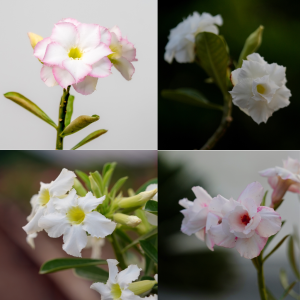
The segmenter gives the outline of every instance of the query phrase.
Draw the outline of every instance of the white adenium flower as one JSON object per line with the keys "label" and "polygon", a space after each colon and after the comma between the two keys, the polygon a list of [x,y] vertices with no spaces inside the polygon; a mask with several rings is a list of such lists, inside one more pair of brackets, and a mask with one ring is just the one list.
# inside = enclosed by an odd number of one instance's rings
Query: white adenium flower
{"label": "white adenium flower", "polygon": [[58,84],[65,89],[72,84],[76,91],[84,95],[91,94],[95,89],[97,84],[98,78],[102,78],[111,74],[111,63],[107,56],[112,53],[109,47],[111,40],[111,35],[108,29],[95,24],[87,24],[81,23],[74,19],[68,18],[56,23],[50,37],[44,39],[36,44],[34,51],[34,55],[44,64],[41,70],[41,78],[47,86],[51,87]]}
{"label": "white adenium flower", "polygon": [[209,230],[214,243],[216,245],[228,248],[234,248],[234,246],[243,258],[251,259],[258,256],[265,245],[269,237],[277,233],[281,227],[281,218],[279,214],[270,207],[260,206],[263,196],[263,187],[258,182],[254,182],[249,184],[236,201],[232,199],[228,200],[219,195],[211,201],[208,208],[210,212],[216,216],[214,223],[210,224]]}
{"label": "white adenium flower", "polygon": [[74,183],[75,173],[64,168],[59,175],[55,180],[48,184],[40,183],[41,187],[38,195],[34,195],[31,199],[32,210],[31,214],[27,218],[28,224],[23,227],[24,230],[28,235],[33,234],[42,230],[38,223],[41,217],[49,211],[53,209],[53,199],[65,196],[67,192],[71,190]]}
{"label": "white adenium flower", "polygon": [[81,257],[81,251],[87,244],[87,231],[92,237],[103,238],[115,231],[116,223],[107,218],[98,212],[93,210],[105,200],[105,196],[97,198],[90,192],[87,193],[85,197],[78,197],[75,189],[72,189],[64,199],[54,198],[53,201],[53,209],[39,220],[39,226],[47,232],[50,237],[55,238],[60,237],[62,234],[64,243],[63,248],[67,253],[74,256]]}
{"label": "white adenium flower", "polygon": [[137,61],[136,56],[136,49],[133,44],[128,41],[126,37],[122,37],[120,29],[116,26],[110,29],[111,37],[111,41],[109,47],[113,53],[107,56],[111,62],[114,66],[122,75],[126,80],[131,80],[135,70],[134,65],[133,67],[132,62]]}
{"label": "white adenium flower", "polygon": [[91,248],[92,248],[91,258],[96,259],[100,259],[101,257],[102,251],[102,247],[103,247],[105,243],[105,239],[104,238],[100,238],[89,236],[87,238],[87,244],[85,247],[86,249]]}
{"label": "white adenium flower", "polygon": [[252,54],[247,56],[247,60],[244,60],[242,67],[235,70],[231,73],[231,80],[234,87],[230,93],[232,96],[233,103],[253,119],[256,123],[267,122],[268,118],[276,111],[281,108],[285,107],[289,105],[289,97],[291,97],[291,92],[285,85],[287,81],[285,73],[286,68],[275,63],[269,64],[257,53]]}
{"label": "white adenium flower", "polygon": [[[146,211],[145,210],[145,214],[146,216],[148,221],[151,225],[158,226],[158,216],[153,214]],[[156,184],[150,184],[146,189],[145,191],[151,191],[155,189],[158,189],[158,185]],[[151,200],[158,201],[158,193],[156,193]]]}
{"label": "white adenium flower", "polygon": [[273,189],[272,198],[272,206],[280,201],[284,196],[287,191],[300,194],[300,163],[297,159],[293,159],[288,156],[288,159],[283,161],[283,167],[270,168],[259,172],[261,176],[268,177],[269,183]]}
{"label": "white adenium flower", "polygon": [[107,259],[109,270],[109,278],[106,284],[99,282],[95,283],[91,285],[91,289],[95,290],[101,294],[101,300],[140,300],[141,298],[133,293],[132,291],[128,289],[129,285],[134,281],[138,279],[141,270],[135,265],[130,265],[123,271],[119,272],[117,267],[118,261],[114,259]]}
{"label": "white adenium flower", "polygon": [[206,227],[210,224],[210,219],[208,207],[212,199],[212,197],[201,187],[197,186],[192,188],[196,198],[193,202],[186,199],[179,200],[179,204],[185,208],[184,210],[181,210],[181,212],[184,216],[183,223],[182,221],[181,231],[186,234],[189,235],[195,234],[198,238],[206,242],[208,248],[212,250],[213,244],[210,234]]}
{"label": "white adenium flower", "polygon": [[29,245],[30,245],[33,250],[35,247],[34,239],[37,237],[37,233],[33,233],[28,235],[27,234],[26,241]]}
{"label": "white adenium flower", "polygon": [[178,63],[184,63],[193,62],[195,58],[195,38],[198,33],[203,32],[211,32],[218,35],[219,31],[217,25],[221,26],[223,23],[222,17],[219,15],[213,17],[210,13],[204,13],[203,12],[201,16],[198,12],[194,12],[193,15],[189,16],[170,31],[169,40],[166,46],[166,51],[164,57],[167,62],[171,63],[174,57]]}

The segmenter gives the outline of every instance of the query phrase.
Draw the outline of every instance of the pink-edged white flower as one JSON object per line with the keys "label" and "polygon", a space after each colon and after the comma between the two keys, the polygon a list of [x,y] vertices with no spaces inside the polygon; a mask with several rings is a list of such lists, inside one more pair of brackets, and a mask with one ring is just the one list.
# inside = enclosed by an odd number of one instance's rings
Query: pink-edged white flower
{"label": "pink-edged white flower", "polygon": [[99,282],[91,284],[91,289],[95,290],[101,294],[101,300],[137,300],[142,299],[133,293],[128,287],[133,281],[137,280],[140,274],[141,269],[135,265],[131,265],[123,271],[119,272],[117,267],[118,261],[114,259],[107,259],[109,270],[109,278],[106,284]]}
{"label": "pink-edged white flower", "polygon": [[87,243],[85,247],[85,249],[87,249],[91,248],[92,252],[91,253],[91,258],[94,259],[101,259],[102,249],[105,244],[105,240],[104,238],[100,238],[89,236],[87,238]]}
{"label": "pink-edged white flower", "polygon": [[[148,221],[151,225],[158,226],[158,216],[154,214],[150,213],[146,211],[145,210],[145,214],[146,216]],[[146,189],[145,191],[151,191],[155,189],[158,189],[158,185],[156,184],[150,184]],[[156,193],[151,200],[158,201],[158,193]]]}
{"label": "pink-edged white flower", "polygon": [[216,245],[228,248],[234,248],[234,246],[243,258],[251,259],[258,256],[264,247],[269,237],[277,233],[281,227],[281,218],[279,214],[271,208],[263,206],[260,206],[263,196],[263,187],[258,182],[254,182],[249,184],[236,201],[232,199],[228,200],[220,195],[212,199],[208,207],[209,211],[216,216],[214,224],[210,224],[209,230],[214,243]]}
{"label": "pink-edged white flower", "polygon": [[221,26],[223,23],[222,17],[219,15],[213,17],[210,13],[202,13],[202,15],[195,11],[192,15],[189,16],[170,31],[169,40],[165,48],[166,52],[165,51],[164,59],[169,63],[173,62],[174,57],[178,63],[184,63],[193,62],[195,58],[195,38],[198,33],[203,32],[211,32],[218,35],[219,31],[217,25]]}
{"label": "pink-edged white flower", "polygon": [[38,223],[41,217],[53,209],[53,199],[63,197],[71,190],[74,183],[75,173],[64,168],[59,175],[55,180],[48,184],[40,183],[41,186],[38,195],[34,195],[31,199],[32,212],[27,218],[28,224],[23,227],[24,231],[29,235],[38,232],[42,230]]}
{"label": "pink-edged white flower", "polygon": [[79,197],[76,193],[75,189],[72,189],[64,199],[54,198],[53,201],[53,209],[47,214],[40,218],[39,222],[39,226],[47,232],[50,237],[55,238],[59,237],[63,234],[63,242],[64,240],[63,248],[67,253],[74,256],[81,257],[81,251],[87,244],[87,231],[92,237],[103,238],[115,231],[116,223],[108,219],[97,211],[92,211],[105,200],[105,196],[97,198],[90,192],[87,193],[85,197]]}
{"label": "pink-edged white flower", "polygon": [[58,84],[64,88],[72,85],[76,91],[84,95],[91,94],[95,89],[97,84],[98,78],[102,78],[111,74],[111,63],[107,56],[112,53],[109,47],[111,40],[111,35],[108,29],[95,24],[87,24],[78,22],[77,20],[68,18],[61,21],[55,24],[51,36],[37,43],[34,49],[34,55],[44,64],[41,70],[41,78],[47,86],[51,87]]}
{"label": "pink-edged white flower", "polygon": [[179,204],[185,208],[184,210],[181,210],[181,212],[184,216],[183,223],[182,221],[181,231],[186,234],[189,235],[195,234],[198,238],[206,242],[208,248],[212,250],[213,244],[207,226],[210,227],[211,219],[212,216],[209,213],[208,207],[212,199],[212,197],[201,187],[197,186],[192,188],[192,190],[197,198],[193,201],[189,201],[188,199],[183,199],[179,201]]}
{"label": "pink-edged white flower", "polygon": [[136,56],[136,49],[133,44],[128,41],[127,37],[122,37],[121,31],[120,31],[119,27],[115,26],[110,29],[111,37],[111,41],[109,47],[113,53],[107,56],[111,62],[114,66],[122,75],[126,80],[131,80],[134,73],[135,69],[132,62],[137,61]]}
{"label": "pink-edged white flower", "polygon": [[283,167],[269,168],[258,173],[264,177],[268,177],[268,181],[273,189],[272,198],[272,206],[280,201],[284,196],[287,191],[300,194],[300,163],[297,159],[293,159],[288,156],[288,160],[283,160]]}
{"label": "pink-edged white flower", "polygon": [[252,54],[247,56],[247,60],[244,60],[242,67],[235,70],[231,73],[231,80],[234,87],[230,93],[232,97],[233,103],[253,119],[256,123],[267,122],[268,118],[276,111],[289,105],[289,99],[291,96],[291,92],[285,85],[287,81],[285,73],[286,68],[275,63],[269,64],[257,53]]}

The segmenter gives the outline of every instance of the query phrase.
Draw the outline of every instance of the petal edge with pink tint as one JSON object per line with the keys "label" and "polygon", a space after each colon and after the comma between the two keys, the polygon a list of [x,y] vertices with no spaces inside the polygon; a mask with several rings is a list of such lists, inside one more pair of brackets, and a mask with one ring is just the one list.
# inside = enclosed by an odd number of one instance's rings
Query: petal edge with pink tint
{"label": "petal edge with pink tint", "polygon": [[112,53],[112,52],[108,46],[103,43],[100,43],[97,47],[87,52],[82,55],[82,61],[86,63],[87,64],[91,65],[97,62],[104,57],[105,57]]}
{"label": "petal edge with pink tint", "polygon": [[126,59],[122,57],[121,57],[113,61],[115,67],[127,81],[131,80],[133,75],[135,71],[135,69],[133,65]]}
{"label": "petal edge with pink tint", "polygon": [[63,61],[69,58],[67,53],[63,47],[59,44],[54,42],[51,42],[47,47],[45,55],[42,61],[44,63],[50,66],[58,66],[62,67]]}
{"label": "petal edge with pink tint", "polygon": [[69,85],[71,85],[75,83],[75,80],[71,74],[66,70],[56,66],[54,67],[53,68],[53,73],[54,77],[60,86],[66,89]]}
{"label": "petal edge with pink tint", "polygon": [[79,93],[83,95],[88,95],[94,92],[96,88],[98,80],[98,78],[89,76],[86,76],[84,80],[76,84],[73,84],[73,88]]}
{"label": "petal edge with pink tint", "polygon": [[89,76],[95,77],[102,78],[109,76],[111,73],[112,75],[111,70],[112,64],[108,58],[107,57],[103,57],[103,58],[94,64],[92,66],[92,70],[89,74]]}
{"label": "petal edge with pink tint", "polygon": [[40,74],[41,78],[48,87],[52,87],[58,85],[58,82],[56,81],[52,71],[52,67],[51,67],[44,65],[43,66],[40,72]]}
{"label": "petal edge with pink tint", "polygon": [[108,46],[110,45],[111,41],[111,34],[108,28],[100,26],[100,42],[106,44]]}
{"label": "petal edge with pink tint", "polygon": [[261,221],[256,229],[257,234],[258,234],[262,237],[269,237],[275,234],[280,230],[281,226],[281,218],[279,214],[273,209],[268,207],[259,207],[261,208],[258,213],[261,217]]}
{"label": "petal edge with pink tint", "polygon": [[40,60],[42,61],[45,55],[47,47],[51,42],[51,40],[50,38],[46,38],[37,43],[34,49],[34,56]]}
{"label": "petal edge with pink tint", "polygon": [[92,68],[92,67],[81,60],[79,60],[67,59],[63,61],[63,67],[74,77],[75,81],[75,83],[77,83],[81,81],[91,72]]}
{"label": "petal edge with pink tint", "polygon": [[76,47],[78,40],[78,33],[75,25],[71,23],[67,22],[63,22],[55,24],[50,37],[53,42],[57,42],[58,43],[67,51],[74,47]]}

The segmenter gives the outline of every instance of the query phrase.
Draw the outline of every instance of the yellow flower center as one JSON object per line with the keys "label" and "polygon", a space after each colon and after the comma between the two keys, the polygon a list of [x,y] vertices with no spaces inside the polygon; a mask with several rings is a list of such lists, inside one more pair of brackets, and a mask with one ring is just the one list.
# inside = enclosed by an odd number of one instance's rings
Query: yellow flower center
{"label": "yellow flower center", "polygon": [[110,45],[110,48],[112,52],[115,52],[107,56],[111,61],[112,62],[116,59],[120,58],[121,57],[122,49],[122,45],[118,44],[113,44],[115,45]]}
{"label": "yellow flower center", "polygon": [[68,55],[71,58],[76,59],[80,59],[82,57],[82,53],[79,48],[75,47],[77,48],[71,48]]}
{"label": "yellow flower center", "polygon": [[75,207],[70,208],[67,214],[67,217],[70,222],[71,223],[75,225],[81,224],[85,217],[85,213],[84,212],[80,207],[77,206]]}
{"label": "yellow flower center", "polygon": [[257,92],[261,94],[264,94],[265,92],[265,87],[263,85],[259,84],[258,86],[257,84]]}
{"label": "yellow flower center", "polygon": [[47,204],[49,202],[50,198],[50,194],[48,189],[44,189],[40,192],[39,199],[40,205],[43,206]]}
{"label": "yellow flower center", "polygon": [[114,300],[116,300],[120,299],[122,292],[121,288],[120,288],[119,284],[113,284],[111,288],[111,294]]}

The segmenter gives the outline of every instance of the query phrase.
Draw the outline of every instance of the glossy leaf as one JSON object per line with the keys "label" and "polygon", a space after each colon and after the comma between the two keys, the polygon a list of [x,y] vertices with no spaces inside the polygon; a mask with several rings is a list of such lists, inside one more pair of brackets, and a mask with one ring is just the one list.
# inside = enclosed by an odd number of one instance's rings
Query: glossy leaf
{"label": "glossy leaf", "polygon": [[[289,289],[290,285],[288,282],[288,278],[287,274],[285,270],[281,269],[280,272],[280,276],[279,274],[280,280],[280,281],[282,285],[285,290]],[[297,294],[294,290],[290,289],[289,294],[294,298],[298,300],[300,300],[300,295]]]}
{"label": "glossy leaf", "polygon": [[101,129],[102,130],[98,130],[90,134],[76,145],[70,150],[75,150],[84,145],[95,139],[104,134],[108,131],[107,130]]}
{"label": "glossy leaf", "polygon": [[88,189],[91,191],[91,188],[89,178],[87,174],[79,170],[75,170],[75,172],[78,176],[78,177],[82,179]]}
{"label": "glossy leaf", "polygon": [[73,104],[75,97],[73,95],[69,95],[68,100],[66,111],[65,122],[65,127],[67,127],[71,122],[73,111]]}
{"label": "glossy leaf", "polygon": [[146,204],[145,207],[145,211],[147,211],[153,214],[157,215],[158,211],[158,202],[153,200],[149,200]]}
{"label": "glossy leaf", "polygon": [[108,279],[109,275],[109,274],[107,271],[100,268],[96,266],[84,266],[86,267],[76,268],[74,270],[75,274],[80,277],[85,279],[90,280],[94,282],[99,282],[106,283]]}
{"label": "glossy leaf", "polygon": [[83,186],[80,181],[76,178],[74,178],[74,183],[73,187],[76,191],[79,196],[84,197],[87,193],[86,189]]}
{"label": "glossy leaf", "polygon": [[229,59],[225,44],[221,37],[212,33],[208,32],[200,32],[196,37],[195,45],[196,47],[197,61],[200,65],[219,87],[224,95],[228,95],[226,82],[227,68]]}
{"label": "glossy leaf", "polygon": [[186,104],[210,109],[223,110],[223,106],[212,103],[205,98],[200,92],[194,89],[186,88],[180,88],[182,89],[170,90],[163,90],[161,93],[162,97],[163,97],[170,100],[174,100]]}
{"label": "glossy leaf", "polygon": [[11,100],[17,104],[21,106],[30,112],[38,117],[52,126],[56,129],[57,129],[57,126],[51,118],[42,110],[34,103],[30,100],[28,99],[24,96],[18,93],[14,92],[9,92],[3,95],[6,97],[6,98]]}
{"label": "glossy leaf", "polygon": [[141,240],[140,243],[141,246],[146,255],[150,258],[153,262],[158,263],[158,259],[157,250],[149,241],[145,240]]}
{"label": "glossy leaf", "polygon": [[248,55],[252,54],[253,53],[258,49],[261,44],[262,40],[262,35],[264,27],[263,26],[259,26],[257,30],[250,34],[248,38],[247,38],[242,51],[240,55],[238,63],[237,68],[240,68],[242,66],[243,60],[246,60]]}
{"label": "glossy leaf", "polygon": [[263,260],[264,263],[267,259],[268,258],[277,250],[290,235],[286,235],[285,237],[281,239],[281,241],[273,248],[274,249],[270,251],[272,252],[268,253],[268,254]]}
{"label": "glossy leaf", "polygon": [[140,188],[137,189],[136,194],[138,194],[145,191],[147,187],[151,184],[157,184],[157,178],[153,178],[155,179],[152,179],[143,184]]}
{"label": "glossy leaf", "polygon": [[106,260],[91,259],[81,258],[58,258],[60,259],[56,259],[48,261],[41,266],[39,274],[45,274],[59,271],[72,268],[84,267],[85,266],[100,265],[107,264]]}
{"label": "glossy leaf", "polygon": [[85,115],[81,115],[74,120],[66,127],[64,129],[60,136],[63,137],[73,134],[81,130],[94,122],[98,121],[100,117],[97,115],[89,116]]}
{"label": "glossy leaf", "polygon": [[291,236],[288,243],[288,258],[291,266],[294,272],[299,281],[300,279],[300,275],[295,256],[294,245],[293,237]]}

